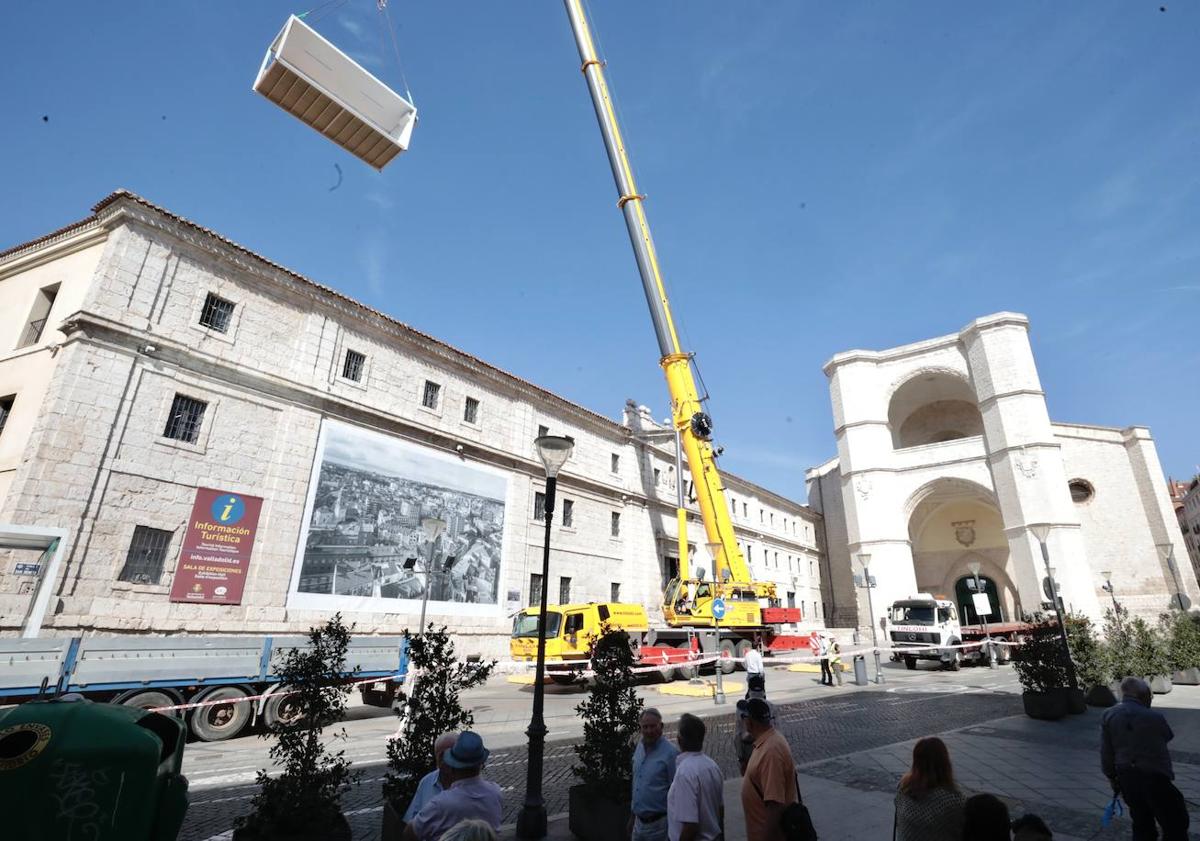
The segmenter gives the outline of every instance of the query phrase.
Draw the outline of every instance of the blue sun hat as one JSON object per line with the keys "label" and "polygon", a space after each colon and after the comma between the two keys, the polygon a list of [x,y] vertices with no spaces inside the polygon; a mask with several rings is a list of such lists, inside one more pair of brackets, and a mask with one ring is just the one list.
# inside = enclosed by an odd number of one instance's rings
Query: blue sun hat
{"label": "blue sun hat", "polygon": [[459,736],[454,746],[443,755],[443,762],[448,766],[459,769],[474,768],[483,764],[491,752],[486,749],[480,736],[472,731],[464,731]]}

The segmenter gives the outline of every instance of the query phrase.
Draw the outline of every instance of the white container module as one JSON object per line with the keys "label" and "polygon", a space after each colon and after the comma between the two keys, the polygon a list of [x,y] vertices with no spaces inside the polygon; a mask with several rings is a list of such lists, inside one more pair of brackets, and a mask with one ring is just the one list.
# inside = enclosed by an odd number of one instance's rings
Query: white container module
{"label": "white container module", "polygon": [[291,16],[268,50],[253,86],[255,90],[377,170],[381,170],[399,153],[407,150],[416,120],[416,110],[412,103],[394,91],[341,51],[296,16]]}

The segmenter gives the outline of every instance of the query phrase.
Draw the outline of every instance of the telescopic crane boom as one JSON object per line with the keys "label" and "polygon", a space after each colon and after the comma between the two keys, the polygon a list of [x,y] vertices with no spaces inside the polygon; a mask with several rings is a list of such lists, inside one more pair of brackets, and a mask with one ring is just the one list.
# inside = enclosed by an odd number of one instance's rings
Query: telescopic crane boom
{"label": "telescopic crane boom", "polygon": [[[708,543],[715,555],[712,586],[691,577],[687,556],[686,513],[679,507],[680,557],[679,578],[671,581],[664,596],[664,612],[670,624],[703,624],[712,617],[708,606],[713,596],[753,590],[754,597],[775,599],[774,583],[754,582],[737,542],[711,440],[713,423],[704,409],[693,375],[691,355],[683,349],[674,323],[644,204],[646,197],[639,192],[605,78],[604,66],[598,55],[581,0],[564,0],[589,90],[619,195],[617,204],[624,217],[660,351],[660,364],[666,377],[672,405],[672,420],[688,463]],[[746,603],[739,609],[732,605],[723,624],[758,624],[757,603]],[[691,594],[682,590],[690,584]]]}

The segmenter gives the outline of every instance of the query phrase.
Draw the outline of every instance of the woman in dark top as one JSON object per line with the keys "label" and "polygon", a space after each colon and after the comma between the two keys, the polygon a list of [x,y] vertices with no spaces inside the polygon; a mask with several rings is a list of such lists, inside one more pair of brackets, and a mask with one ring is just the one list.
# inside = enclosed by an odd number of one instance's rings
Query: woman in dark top
{"label": "woman in dark top", "polygon": [[954,783],[952,767],[948,751],[943,741],[935,737],[920,739],[914,747],[912,767],[901,779],[895,799],[894,841],[960,841],[963,837],[963,796]]}

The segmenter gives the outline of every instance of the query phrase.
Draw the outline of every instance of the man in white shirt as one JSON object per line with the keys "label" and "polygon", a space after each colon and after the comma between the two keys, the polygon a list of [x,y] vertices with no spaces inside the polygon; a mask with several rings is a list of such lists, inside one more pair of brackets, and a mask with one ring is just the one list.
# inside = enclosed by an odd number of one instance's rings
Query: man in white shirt
{"label": "man in white shirt", "polygon": [[765,688],[765,674],[762,654],[759,651],[756,645],[752,643],[750,648],[746,651],[743,663],[748,679],[754,675],[762,676]]}
{"label": "man in white shirt", "polygon": [[494,831],[499,831],[502,814],[502,793],[498,785],[479,776],[490,752],[485,748],[480,736],[472,731],[464,731],[459,736],[454,746],[443,755],[443,763],[451,769],[452,785],[428,802],[407,825],[402,836],[403,841],[437,841],[448,830],[463,820],[472,819],[484,820]]}
{"label": "man in white shirt", "polygon": [[703,752],[703,742],[706,730],[703,720],[686,712],[680,719],[677,740],[681,751],[676,760],[676,771],[668,793],[667,807],[668,841],[720,841],[723,837],[724,816],[723,799],[723,776],[717,764]]}
{"label": "man in white shirt", "polygon": [[444,763],[443,758],[445,753],[453,747],[457,740],[457,733],[447,733],[439,736],[434,745],[435,768],[422,778],[411,802],[402,819],[407,823],[411,821],[429,801],[449,787],[452,781],[452,769]]}

